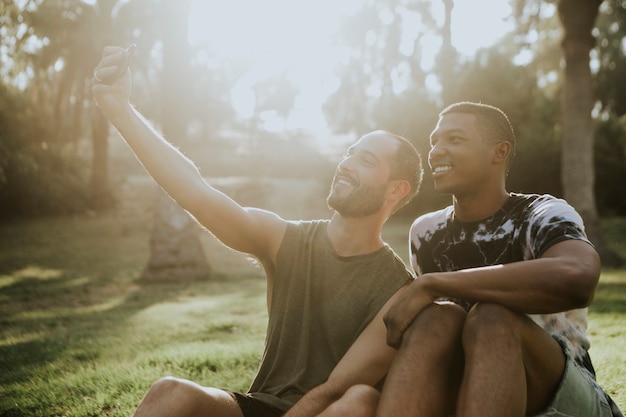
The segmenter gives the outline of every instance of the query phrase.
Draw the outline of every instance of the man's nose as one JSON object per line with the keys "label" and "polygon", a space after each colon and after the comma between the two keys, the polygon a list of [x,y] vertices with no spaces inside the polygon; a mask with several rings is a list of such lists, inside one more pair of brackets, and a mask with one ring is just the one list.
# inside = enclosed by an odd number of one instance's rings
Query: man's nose
{"label": "man's nose", "polygon": [[430,149],[429,152],[429,159],[431,159],[438,156],[444,154],[445,150],[441,143],[437,141],[437,143],[432,144]]}
{"label": "man's nose", "polygon": [[351,156],[346,156],[339,162],[338,167],[340,171],[342,170],[349,171],[352,169],[353,163],[353,157]]}

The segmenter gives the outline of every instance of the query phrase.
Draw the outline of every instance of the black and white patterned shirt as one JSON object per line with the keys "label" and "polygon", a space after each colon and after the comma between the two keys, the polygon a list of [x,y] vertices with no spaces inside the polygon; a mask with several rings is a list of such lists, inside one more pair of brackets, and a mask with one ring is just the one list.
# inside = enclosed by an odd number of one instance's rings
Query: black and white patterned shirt
{"label": "black and white patterned shirt", "polygon": [[[508,263],[539,258],[548,248],[564,240],[575,239],[588,242],[581,217],[572,207],[563,200],[549,195],[523,194],[513,193],[500,210],[488,218],[477,222],[461,222],[455,219],[453,206],[421,216],[412,223],[410,234],[410,253],[412,266],[418,276],[426,273],[454,271],[468,268]],[[534,321],[564,344],[565,350],[579,363],[584,364],[588,359],[589,340],[586,335],[587,323],[587,308],[553,314],[529,315]],[[471,305],[470,301],[454,300],[468,309]]]}

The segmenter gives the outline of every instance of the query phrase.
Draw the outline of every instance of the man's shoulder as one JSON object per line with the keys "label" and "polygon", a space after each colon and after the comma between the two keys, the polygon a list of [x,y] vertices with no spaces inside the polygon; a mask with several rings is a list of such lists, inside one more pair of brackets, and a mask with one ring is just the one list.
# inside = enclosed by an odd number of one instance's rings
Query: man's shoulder
{"label": "man's shoulder", "polygon": [[526,211],[530,219],[550,219],[556,217],[563,217],[568,218],[572,217],[578,222],[579,216],[575,209],[564,199],[548,194],[531,194],[511,193],[512,207]]}
{"label": "man's shoulder", "polygon": [[[450,220],[453,213],[453,207],[450,206],[443,209],[423,214],[416,219],[411,226],[409,231],[410,251],[413,255],[424,247],[428,247],[433,240],[437,241],[442,238],[441,234],[445,234]],[[417,271],[415,262],[412,261],[413,268]]]}
{"label": "man's shoulder", "polygon": [[313,229],[327,225],[330,221],[327,219],[312,219],[308,220],[291,220],[287,221],[288,228],[293,229],[302,229],[304,230],[309,229]]}
{"label": "man's shoulder", "polygon": [[547,193],[543,194],[529,193],[520,193],[510,192],[510,200],[515,204],[521,204],[529,206],[533,206],[549,204],[563,204],[568,205],[568,203],[563,199]]}
{"label": "man's shoulder", "polygon": [[330,220],[318,219],[312,220],[288,220],[285,232],[282,239],[279,250],[279,254],[283,253],[287,253],[291,254],[295,247],[299,247],[307,242],[313,242],[326,238],[326,226]]}
{"label": "man's shoulder", "polygon": [[421,215],[413,221],[410,230],[411,236],[422,235],[428,231],[436,230],[445,227],[453,212],[453,206],[449,206],[442,209],[426,213]]}

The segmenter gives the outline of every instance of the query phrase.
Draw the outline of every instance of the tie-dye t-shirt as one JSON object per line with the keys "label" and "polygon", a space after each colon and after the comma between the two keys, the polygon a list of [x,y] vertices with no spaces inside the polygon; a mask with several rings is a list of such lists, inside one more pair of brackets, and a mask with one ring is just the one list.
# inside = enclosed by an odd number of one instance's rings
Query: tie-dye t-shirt
{"label": "tie-dye t-shirt", "polygon": [[[468,268],[508,263],[539,258],[549,247],[564,240],[575,239],[588,242],[581,217],[572,207],[563,200],[549,195],[523,194],[512,193],[505,205],[491,217],[479,222],[462,222],[455,220],[453,206],[422,216],[415,220],[410,231],[410,248],[411,264],[418,276],[426,273],[452,271]],[[589,341],[586,335],[587,321],[587,308],[553,314],[529,315],[534,321],[560,341],[567,353],[579,363],[593,371],[587,354]],[[468,310],[472,303],[454,299]]]}

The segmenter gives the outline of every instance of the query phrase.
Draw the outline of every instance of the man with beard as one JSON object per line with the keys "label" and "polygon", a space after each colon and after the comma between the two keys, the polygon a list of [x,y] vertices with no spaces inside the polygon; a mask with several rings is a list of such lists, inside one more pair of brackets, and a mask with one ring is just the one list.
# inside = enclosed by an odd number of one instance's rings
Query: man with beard
{"label": "man with beard", "polygon": [[202,386],[191,381],[170,377],[162,378],[151,387],[136,411],[136,416],[281,416],[308,391],[318,386],[308,406],[323,408],[349,387],[356,384],[374,385],[382,379],[395,351],[386,345],[384,324],[382,318],[388,304],[413,277],[401,260],[381,238],[381,230],[386,220],[418,192],[422,173],[420,155],[405,138],[383,131],[375,131],[365,135],[350,147],[337,168],[327,201],[333,212],[329,220],[286,221],[274,213],[260,209],[243,207],[205,182],[192,162],[156,132],[130,104],[130,70],[121,71],[126,57],[123,48],[107,47],[94,73],[92,91],[97,104],[125,140],[149,173],[171,197],[227,246],[256,257],[266,272],[269,320],[264,354],[258,372],[247,394]]}

